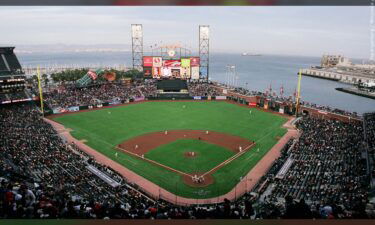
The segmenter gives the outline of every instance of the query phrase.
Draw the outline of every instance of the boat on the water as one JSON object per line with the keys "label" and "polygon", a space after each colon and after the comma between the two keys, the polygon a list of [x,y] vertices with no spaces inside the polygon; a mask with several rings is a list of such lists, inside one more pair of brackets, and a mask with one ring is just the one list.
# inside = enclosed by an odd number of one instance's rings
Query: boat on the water
{"label": "boat on the water", "polygon": [[261,54],[248,53],[246,52],[241,54],[243,55],[241,56],[261,56]]}

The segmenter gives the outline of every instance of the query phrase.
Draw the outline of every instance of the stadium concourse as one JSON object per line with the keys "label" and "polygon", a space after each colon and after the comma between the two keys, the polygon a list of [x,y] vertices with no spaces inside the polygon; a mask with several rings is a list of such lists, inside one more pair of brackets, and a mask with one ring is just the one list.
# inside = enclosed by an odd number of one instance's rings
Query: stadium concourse
{"label": "stadium concourse", "polygon": [[[288,142],[281,151],[281,155],[251,192],[234,201],[225,200],[221,204],[180,206],[159,200],[152,199],[143,193],[133,184],[110,168],[102,165],[71,143],[65,142],[51,126],[43,120],[39,108],[32,103],[10,104],[0,108],[0,117],[2,134],[0,138],[0,175],[1,179],[0,190],[0,218],[56,218],[167,219],[236,219],[315,218],[319,219],[334,218],[356,219],[361,218],[375,218],[374,203],[370,202],[371,181],[367,175],[368,169],[372,170],[373,158],[365,160],[365,154],[374,156],[374,146],[375,122],[373,114],[366,116],[363,123],[347,123],[336,120],[321,119],[306,115],[299,118],[295,125],[303,133],[299,138]],[[156,94],[154,82],[140,82],[126,87],[111,83],[104,83],[81,89],[75,89],[67,85],[60,85],[59,90],[46,95],[46,104],[61,107],[83,105],[96,101],[104,101],[115,98],[148,97]],[[194,83],[189,90],[193,96],[198,95],[204,96],[217,94],[219,89],[215,85]],[[352,113],[311,104],[308,106],[318,108],[344,115],[360,117]],[[232,91],[242,95],[267,95],[263,93],[252,92],[239,88]],[[281,100],[289,100],[280,97],[267,96]]]}

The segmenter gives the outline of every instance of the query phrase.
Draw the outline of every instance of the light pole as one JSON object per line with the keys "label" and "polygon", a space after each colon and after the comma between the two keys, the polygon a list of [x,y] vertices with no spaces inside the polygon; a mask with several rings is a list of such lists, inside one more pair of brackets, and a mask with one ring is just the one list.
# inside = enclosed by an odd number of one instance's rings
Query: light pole
{"label": "light pole", "polygon": [[235,65],[228,65],[226,66],[227,70],[227,84],[229,88],[229,86],[234,87],[236,84],[236,74],[235,67],[236,69]]}

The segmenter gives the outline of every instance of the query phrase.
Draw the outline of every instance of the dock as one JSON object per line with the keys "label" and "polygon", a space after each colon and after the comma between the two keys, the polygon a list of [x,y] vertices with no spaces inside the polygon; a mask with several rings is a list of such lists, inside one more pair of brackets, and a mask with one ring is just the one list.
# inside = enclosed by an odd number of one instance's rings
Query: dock
{"label": "dock", "polygon": [[357,88],[351,87],[353,88],[336,88],[336,90],[347,93],[356,95],[368,98],[375,99],[375,92],[366,91],[362,90],[360,90]]}

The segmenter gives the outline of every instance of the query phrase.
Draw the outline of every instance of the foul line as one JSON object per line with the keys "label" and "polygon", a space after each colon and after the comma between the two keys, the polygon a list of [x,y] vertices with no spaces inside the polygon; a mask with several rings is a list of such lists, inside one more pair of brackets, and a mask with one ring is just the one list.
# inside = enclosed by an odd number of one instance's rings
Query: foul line
{"label": "foul line", "polygon": [[218,169],[223,166],[231,162],[239,157],[243,154],[249,149],[255,145],[255,142],[253,143],[248,146],[243,150],[232,156],[218,165],[213,168],[207,172],[200,176],[202,176],[202,177],[208,174],[209,174],[217,169]]}
{"label": "foul line", "polygon": [[[172,171],[186,176],[193,177],[191,174],[188,174],[170,167],[155,161],[147,158],[145,158],[135,153],[124,149],[120,147],[116,146],[115,148],[125,152],[141,159],[157,165]],[[225,165],[233,161],[245,153],[249,149],[255,145],[255,142],[244,148],[245,149],[241,151],[232,156],[213,168],[207,172],[199,176],[202,177],[203,177],[207,175]]]}
{"label": "foul line", "polygon": [[137,154],[126,150],[117,146],[116,145],[116,149],[118,149],[132,155],[137,157],[143,160],[145,160],[152,163],[165,168],[174,172],[182,174],[182,175],[191,176],[191,175],[180,171],[165,165],[157,162],[153,160],[142,157],[141,156]]}

